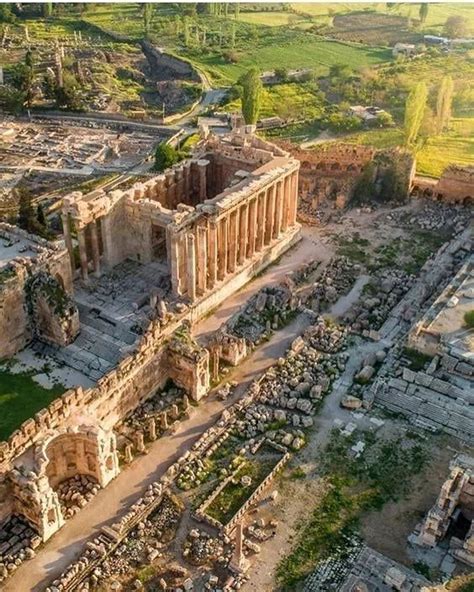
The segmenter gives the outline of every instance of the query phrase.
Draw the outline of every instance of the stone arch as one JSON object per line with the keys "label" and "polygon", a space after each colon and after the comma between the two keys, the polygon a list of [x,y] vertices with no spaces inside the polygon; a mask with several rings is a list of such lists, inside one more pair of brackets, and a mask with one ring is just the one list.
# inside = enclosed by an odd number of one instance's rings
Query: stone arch
{"label": "stone arch", "polygon": [[339,163],[338,162],[334,162],[330,167],[332,171],[337,171],[341,170],[341,167]]}
{"label": "stone arch", "polygon": [[316,169],[319,170],[326,170],[326,163],[325,163],[321,161],[316,165]]}
{"label": "stone arch", "polygon": [[465,206],[470,206],[474,205],[474,198],[471,196],[465,196],[461,201],[461,203]]}
{"label": "stone arch", "polygon": [[77,475],[86,475],[92,477],[103,487],[118,474],[118,461],[115,437],[112,432],[106,432],[97,426],[82,426],[76,429],[65,430],[51,435],[44,440],[38,445],[36,453],[36,463],[39,476],[46,476],[50,485],[54,490],[62,481]]}
{"label": "stone arch", "polygon": [[430,189],[428,188],[423,191],[423,196],[431,198],[433,195],[433,191]]}
{"label": "stone arch", "polygon": [[354,164],[352,163],[348,165],[346,170],[349,172],[350,171],[357,171],[357,166]]}

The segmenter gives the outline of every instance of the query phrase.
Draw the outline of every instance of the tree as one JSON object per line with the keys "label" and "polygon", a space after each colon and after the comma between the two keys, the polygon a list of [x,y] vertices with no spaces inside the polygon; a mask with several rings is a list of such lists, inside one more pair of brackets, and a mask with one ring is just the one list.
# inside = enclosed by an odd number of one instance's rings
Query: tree
{"label": "tree", "polygon": [[351,201],[352,204],[357,205],[365,203],[373,198],[375,194],[375,176],[376,168],[374,162],[369,162],[364,167],[356,183],[352,194]]}
{"label": "tree", "polygon": [[53,3],[51,2],[47,2],[43,3],[43,16],[46,18],[51,17],[53,13]]}
{"label": "tree", "polygon": [[422,2],[424,3],[420,3],[419,14],[420,21],[422,25],[424,25],[426,21],[428,15],[429,9],[429,4],[426,2]]}
{"label": "tree", "polygon": [[11,5],[7,3],[4,3],[0,4],[0,22],[9,23],[13,23],[16,19],[15,15],[12,10]]}
{"label": "tree", "polygon": [[18,221],[18,225],[23,229],[28,232],[33,232],[36,230],[37,222],[35,215],[34,209],[32,203],[32,196],[28,191],[24,190],[19,190],[19,202]]}
{"label": "tree", "polygon": [[29,108],[33,102],[34,94],[34,63],[32,51],[28,50],[26,54],[24,62],[18,64],[12,69],[11,78],[12,86],[23,94],[23,103]]}
{"label": "tree", "polygon": [[158,171],[162,171],[170,167],[179,162],[180,158],[180,154],[175,148],[168,144],[164,143],[160,143],[157,147],[155,153],[155,160],[154,169]]}
{"label": "tree", "polygon": [[438,91],[436,109],[436,132],[439,134],[447,128],[450,122],[452,111],[453,92],[454,88],[453,79],[449,76],[445,76],[442,80]]}
{"label": "tree", "polygon": [[152,3],[144,3],[143,6],[143,14],[144,30],[146,36],[150,31],[153,16],[153,12],[154,8]]}
{"label": "tree", "polygon": [[3,85],[5,86],[0,86],[0,109],[3,111],[15,114],[19,114],[24,106],[24,93],[10,86]]}
{"label": "tree", "polygon": [[80,92],[81,87],[76,77],[71,72],[63,71],[63,85],[56,88],[56,100],[57,106],[73,111],[79,111],[83,109],[83,104]]}
{"label": "tree", "polygon": [[237,19],[239,18],[240,10],[240,3],[236,2],[235,4],[234,2],[234,15],[235,19]]}
{"label": "tree", "polygon": [[443,30],[444,34],[449,38],[461,38],[467,35],[467,28],[466,23],[464,18],[460,16],[450,16],[446,21]]}
{"label": "tree", "polygon": [[383,111],[377,115],[376,120],[377,124],[381,127],[387,127],[391,126],[395,123],[391,114],[385,111]]}
{"label": "tree", "polygon": [[408,96],[406,101],[405,112],[404,130],[405,134],[405,144],[408,146],[412,146],[415,144],[423,118],[428,94],[426,85],[424,82],[420,82],[412,89]]}
{"label": "tree", "polygon": [[275,75],[280,81],[285,82],[288,80],[289,72],[288,68],[287,68],[283,66],[275,69]]}
{"label": "tree", "polygon": [[466,312],[464,315],[464,321],[466,326],[470,328],[474,328],[474,310],[473,310]]}
{"label": "tree", "polygon": [[329,74],[329,78],[335,78],[343,80],[347,79],[352,75],[352,70],[345,64],[338,64],[334,64],[330,67]]}
{"label": "tree", "polygon": [[262,91],[262,86],[259,69],[255,67],[250,69],[244,74],[240,78],[238,82],[242,89],[242,95],[241,99],[242,105],[242,111],[245,122],[248,125],[255,125],[257,121],[260,108]]}

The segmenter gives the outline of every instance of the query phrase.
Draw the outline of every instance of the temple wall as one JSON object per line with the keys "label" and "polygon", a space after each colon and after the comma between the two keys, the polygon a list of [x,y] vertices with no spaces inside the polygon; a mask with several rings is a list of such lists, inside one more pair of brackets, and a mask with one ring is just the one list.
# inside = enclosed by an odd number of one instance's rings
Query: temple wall
{"label": "temple wall", "polygon": [[414,196],[431,198],[448,203],[454,203],[466,205],[474,205],[474,167],[464,167],[452,165],[447,168],[443,172],[439,180],[418,176],[414,178],[412,191]]}
{"label": "temple wall", "polygon": [[26,274],[25,270],[19,269],[14,277],[12,277],[0,284],[0,358],[10,357],[23,348],[31,340],[31,333],[24,289],[25,278]]}

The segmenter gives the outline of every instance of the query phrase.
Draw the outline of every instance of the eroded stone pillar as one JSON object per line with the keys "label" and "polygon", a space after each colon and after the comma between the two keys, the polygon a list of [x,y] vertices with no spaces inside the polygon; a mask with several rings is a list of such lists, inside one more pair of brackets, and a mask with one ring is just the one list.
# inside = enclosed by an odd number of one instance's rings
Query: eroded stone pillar
{"label": "eroded stone pillar", "polygon": [[265,220],[266,210],[265,203],[266,197],[265,192],[257,196],[257,217],[256,240],[255,247],[257,251],[261,251],[263,247],[264,242],[265,224]]}
{"label": "eroded stone pillar", "polygon": [[224,217],[219,220],[218,231],[218,279],[223,280],[227,273],[227,259],[228,237],[228,221],[227,217]]}
{"label": "eroded stone pillar", "polygon": [[94,272],[97,277],[100,277],[101,273],[100,256],[99,240],[98,235],[97,221],[95,220],[90,223],[91,237],[92,254],[93,260]]}
{"label": "eroded stone pillar", "polygon": [[66,248],[67,248],[71,265],[72,277],[74,277],[75,267],[74,252],[71,233],[70,226],[70,221],[68,213],[63,212],[61,215],[62,221],[63,231]]}
{"label": "eroded stone pillar", "polygon": [[181,269],[181,261],[182,253],[179,235],[175,232],[171,232],[168,228],[167,233],[169,237],[168,241],[169,245],[169,255],[172,289],[174,294],[178,296],[184,294],[183,284],[180,271]]}
{"label": "eroded stone pillar", "polygon": [[200,295],[205,293],[207,289],[207,263],[208,259],[207,248],[207,227],[203,226],[198,226],[196,230],[197,234],[197,289]]}
{"label": "eroded stone pillar", "polygon": [[196,298],[196,253],[195,236],[189,232],[187,235],[187,290],[189,299],[193,302]]}
{"label": "eroded stone pillar", "polygon": [[248,204],[244,204],[240,209],[239,222],[239,237],[238,262],[239,266],[243,264],[247,256],[247,249],[248,227]]}
{"label": "eroded stone pillar", "polygon": [[199,201],[202,202],[207,199],[207,167],[209,164],[208,160],[201,159],[197,162],[199,173]]}
{"label": "eroded stone pillar", "polygon": [[213,288],[217,282],[218,258],[218,235],[217,224],[215,220],[209,220],[208,230],[207,234],[208,242],[207,248],[208,254],[208,282],[209,288]]}
{"label": "eroded stone pillar", "polygon": [[290,222],[290,226],[296,225],[297,217],[298,198],[299,184],[299,172],[295,171],[292,176],[293,185],[292,190],[292,206]]}
{"label": "eroded stone pillar", "polygon": [[275,203],[275,210],[274,227],[273,238],[278,238],[281,232],[283,203],[283,181],[278,181],[276,186]]}
{"label": "eroded stone pillar", "polygon": [[268,245],[271,241],[273,237],[274,228],[275,208],[275,203],[276,185],[274,184],[268,189],[267,194],[267,206],[266,219],[265,240],[265,244]]}
{"label": "eroded stone pillar", "polygon": [[88,281],[88,264],[86,243],[85,234],[85,228],[77,228],[77,237],[78,241],[80,262],[82,278],[84,281]]}
{"label": "eroded stone pillar", "polygon": [[230,213],[229,220],[229,235],[228,239],[229,245],[228,265],[228,269],[229,273],[234,273],[237,265],[238,237],[238,226],[239,228],[238,219],[238,209]]}
{"label": "eroded stone pillar", "polygon": [[290,206],[290,177],[286,176],[283,180],[283,187],[282,210],[282,219],[281,228],[282,232],[286,232],[288,225]]}
{"label": "eroded stone pillar", "polygon": [[255,198],[249,202],[248,235],[247,254],[247,258],[252,258],[255,252],[257,223],[256,219],[257,213],[257,202]]}

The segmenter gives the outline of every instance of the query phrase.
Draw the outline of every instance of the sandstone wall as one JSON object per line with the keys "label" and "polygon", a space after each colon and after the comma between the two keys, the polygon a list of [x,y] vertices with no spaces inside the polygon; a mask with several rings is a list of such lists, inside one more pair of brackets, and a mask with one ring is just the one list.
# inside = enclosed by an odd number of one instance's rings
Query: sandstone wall
{"label": "sandstone wall", "polygon": [[0,283],[0,358],[10,357],[23,348],[28,343],[31,338],[31,334],[24,290],[25,276],[25,270],[18,269],[16,274],[8,279]]}

